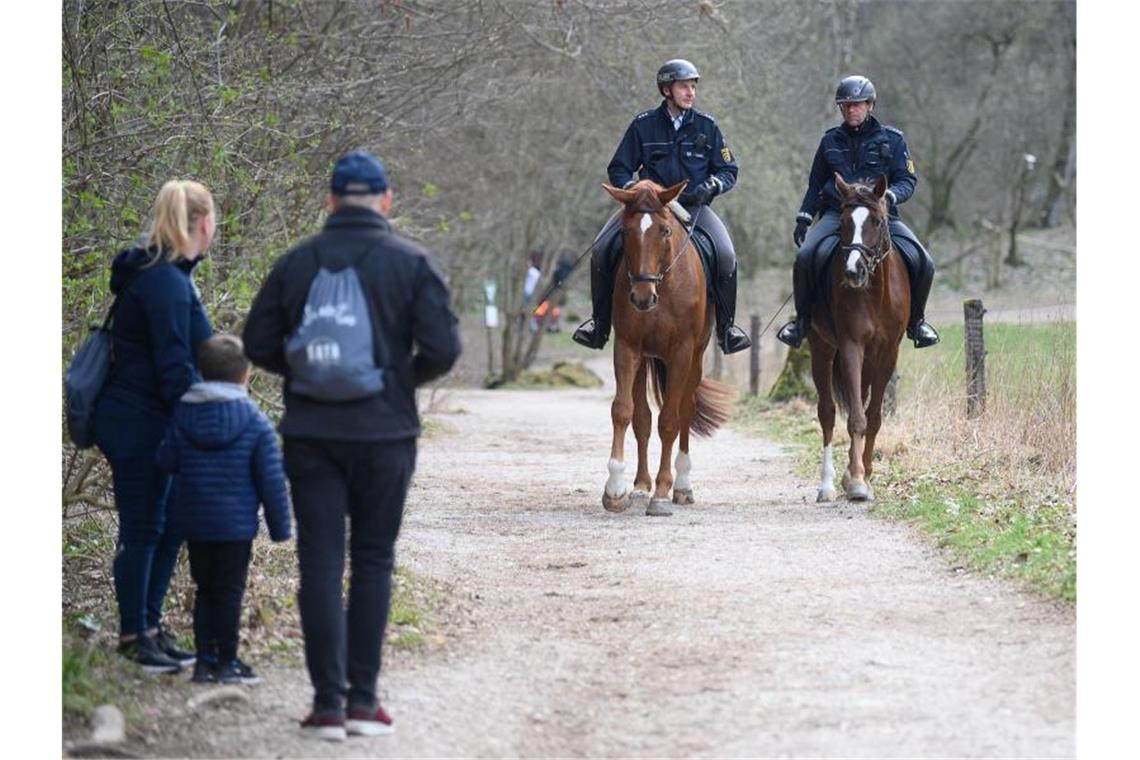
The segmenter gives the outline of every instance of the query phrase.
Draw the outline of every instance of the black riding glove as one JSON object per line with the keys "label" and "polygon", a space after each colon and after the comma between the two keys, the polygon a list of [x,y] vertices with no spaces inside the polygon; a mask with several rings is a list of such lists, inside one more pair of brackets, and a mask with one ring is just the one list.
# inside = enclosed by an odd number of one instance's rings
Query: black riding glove
{"label": "black riding glove", "polygon": [[690,191],[683,193],[681,199],[682,205],[688,206],[707,205],[717,193],[717,186],[714,180],[710,177]]}
{"label": "black riding glove", "polygon": [[802,220],[798,220],[793,235],[793,240],[797,248],[801,246],[805,239],[808,226],[808,222]]}

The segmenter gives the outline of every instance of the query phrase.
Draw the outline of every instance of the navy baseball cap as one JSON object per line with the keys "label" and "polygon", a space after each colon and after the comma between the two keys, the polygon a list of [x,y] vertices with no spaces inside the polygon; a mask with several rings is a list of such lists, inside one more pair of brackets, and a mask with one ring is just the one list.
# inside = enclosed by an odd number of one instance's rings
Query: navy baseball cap
{"label": "navy baseball cap", "polygon": [[336,195],[366,195],[382,193],[388,189],[388,183],[385,167],[379,159],[365,151],[352,151],[341,157],[337,162],[333,171],[330,184],[331,192]]}

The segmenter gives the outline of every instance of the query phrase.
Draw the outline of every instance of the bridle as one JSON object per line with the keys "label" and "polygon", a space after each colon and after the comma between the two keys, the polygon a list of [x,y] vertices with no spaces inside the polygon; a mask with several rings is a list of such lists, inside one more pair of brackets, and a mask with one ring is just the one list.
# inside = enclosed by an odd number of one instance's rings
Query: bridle
{"label": "bridle", "polygon": [[[685,251],[690,240],[703,206],[698,206],[688,227],[685,237],[669,265],[658,274],[634,273],[627,268],[627,273],[631,284],[646,283],[659,284],[670,271],[680,257]],[[661,209],[640,208],[633,210],[633,214],[655,214]]]}
{"label": "bridle", "polygon": [[[846,254],[852,251],[858,251],[867,269],[867,276],[868,280],[873,276],[878,266],[891,250],[892,244],[889,229],[889,222],[888,215],[882,215],[878,221],[879,235],[877,244],[873,249],[860,243],[848,243],[840,245],[840,251]],[[843,209],[862,207],[872,210],[878,210],[867,203],[850,201],[841,204]]]}

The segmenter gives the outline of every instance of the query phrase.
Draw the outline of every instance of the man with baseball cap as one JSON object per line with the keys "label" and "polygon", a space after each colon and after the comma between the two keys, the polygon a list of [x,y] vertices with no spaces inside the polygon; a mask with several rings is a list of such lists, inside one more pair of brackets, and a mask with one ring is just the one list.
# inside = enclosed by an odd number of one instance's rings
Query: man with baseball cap
{"label": "man with baseball cap", "polygon": [[[366,151],[353,151],[339,158],[332,173],[327,206],[330,213],[322,232],[298,244],[276,262],[255,299],[242,335],[247,355],[257,365],[284,377],[284,413],[280,425],[297,526],[300,585],[298,597],[308,670],[315,691],[312,712],[301,724],[304,735],[338,742],[350,734],[370,736],[392,732],[392,719],[376,698],[382,645],[389,609],[395,544],[416,456],[416,439],[420,432],[414,389],[448,372],[462,351],[446,283],[431,253],[393,231],[386,217],[393,201],[384,164]],[[308,376],[301,393],[297,360],[285,347],[302,327],[327,317],[343,327],[370,321],[373,355],[364,358],[382,378],[379,391],[357,398],[329,400]],[[335,277],[351,267],[352,286],[345,302],[313,310],[311,300],[321,278]],[[346,611],[342,597],[347,522],[350,529],[350,592]],[[317,350],[323,362],[338,360],[339,351]]]}

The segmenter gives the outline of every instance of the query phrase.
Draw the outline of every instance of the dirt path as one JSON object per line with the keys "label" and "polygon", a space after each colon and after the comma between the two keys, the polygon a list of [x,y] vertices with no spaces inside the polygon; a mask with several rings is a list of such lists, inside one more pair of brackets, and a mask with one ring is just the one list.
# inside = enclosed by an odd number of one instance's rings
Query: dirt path
{"label": "dirt path", "polygon": [[[461,391],[449,395],[448,432],[424,441],[398,556],[400,563],[450,589],[453,615],[440,625],[448,643],[422,654],[393,653],[386,661],[380,687],[399,728],[394,736],[329,745],[299,739],[293,719],[304,715],[311,693],[303,669],[266,669],[266,682],[250,691],[251,703],[180,723],[148,749],[158,754],[229,757],[336,756],[689,756],[1074,756],[1074,615],[999,583],[962,573],[908,527],[876,519],[862,505],[816,505],[813,484],[792,477],[790,461],[770,443],[726,431],[693,445],[695,506],[679,508],[671,518],[605,513],[599,505],[609,447],[609,390],[599,391]],[[555,437],[544,433],[555,421],[564,429]]]}

